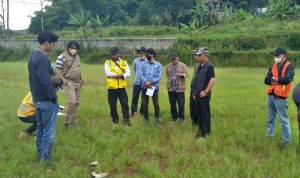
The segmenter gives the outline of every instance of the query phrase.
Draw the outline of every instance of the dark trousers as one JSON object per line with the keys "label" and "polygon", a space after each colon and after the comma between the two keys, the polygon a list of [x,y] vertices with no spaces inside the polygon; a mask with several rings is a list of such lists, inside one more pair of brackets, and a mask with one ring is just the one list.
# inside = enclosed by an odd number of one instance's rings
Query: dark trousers
{"label": "dark trousers", "polygon": [[[138,85],[134,85],[133,88],[132,98],[131,111],[131,115],[133,116],[136,111],[137,113],[137,107],[139,98],[141,91],[141,86]],[[143,114],[142,103],[141,101],[140,114]]]}
{"label": "dark trousers", "polygon": [[[177,91],[171,92],[169,91],[168,93],[169,99],[171,110],[172,119],[174,120],[178,120],[176,119],[179,118],[179,120],[185,120],[184,113],[185,97],[185,93],[183,92],[175,92]],[[177,111],[177,104],[175,103],[178,103],[179,113]]]}
{"label": "dark trousers", "polygon": [[[142,90],[142,101],[144,116],[145,120],[149,121],[149,114],[148,109],[149,97],[150,96],[146,95],[146,90]],[[154,105],[155,115],[156,120],[158,120],[159,119],[160,111],[159,103],[158,98],[158,91],[155,91],[152,97],[153,105]]]}
{"label": "dark trousers", "polygon": [[[298,123],[298,127],[299,133],[300,131],[300,103],[295,103],[297,107],[297,117]],[[300,133],[299,134],[299,145],[300,143]]]}
{"label": "dark trousers", "polygon": [[37,118],[35,113],[34,115],[26,117],[20,117],[19,115],[19,118],[22,122],[27,123],[33,123],[33,125],[32,125],[25,130],[24,131],[29,134],[34,133],[32,132],[36,131],[37,123]]}
{"label": "dark trousers", "polygon": [[196,96],[195,116],[195,120],[196,118],[200,130],[199,131],[200,136],[204,137],[211,132],[211,121],[210,106],[209,104],[210,98],[206,96],[207,97],[202,97]]}
{"label": "dark trousers", "polygon": [[108,100],[110,107],[110,112],[112,119],[114,123],[118,123],[119,119],[117,111],[117,99],[119,98],[122,109],[123,119],[124,117],[124,122],[128,122],[129,120],[129,112],[128,101],[128,97],[125,88],[120,88],[122,89],[108,89]]}
{"label": "dark trousers", "polygon": [[196,100],[193,100],[193,94],[194,93],[190,92],[190,101],[189,105],[190,109],[190,117],[192,121],[193,126],[194,125],[198,125],[197,121],[195,117],[196,107],[195,109],[196,104]]}

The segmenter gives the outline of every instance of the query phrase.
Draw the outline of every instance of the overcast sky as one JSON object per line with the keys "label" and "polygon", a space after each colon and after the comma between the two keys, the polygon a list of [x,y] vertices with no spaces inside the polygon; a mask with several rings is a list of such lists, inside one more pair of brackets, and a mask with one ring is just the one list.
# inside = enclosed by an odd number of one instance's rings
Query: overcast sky
{"label": "overcast sky", "polygon": [[[34,12],[40,10],[41,8],[40,4],[40,0],[10,0],[10,23],[9,23],[11,31],[12,30],[16,30],[25,29],[29,27],[30,21],[30,17],[27,16],[34,16]],[[6,6],[5,4],[5,8],[6,10]]]}

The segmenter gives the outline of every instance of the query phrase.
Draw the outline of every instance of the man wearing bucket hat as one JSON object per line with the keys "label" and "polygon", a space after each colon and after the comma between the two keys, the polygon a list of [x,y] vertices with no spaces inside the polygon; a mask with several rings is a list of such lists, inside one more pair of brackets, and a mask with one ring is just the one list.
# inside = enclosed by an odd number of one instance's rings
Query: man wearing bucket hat
{"label": "man wearing bucket hat", "polygon": [[194,58],[195,62],[199,63],[198,67],[197,68],[194,72],[195,72],[193,79],[191,83],[191,88],[193,100],[195,101],[195,109],[194,118],[198,124],[199,130],[198,135],[197,133],[197,138],[205,138],[211,131],[211,118],[210,107],[209,103],[211,98],[211,90],[214,85],[216,79],[215,78],[214,68],[213,64],[209,61],[209,52],[208,48],[204,47],[203,48],[199,48],[194,51]]}
{"label": "man wearing bucket hat", "polygon": [[[134,75],[134,83],[132,97],[131,112],[131,116],[137,116],[137,107],[140,94],[142,89],[141,86],[142,85],[141,80],[141,69],[143,65],[146,61],[146,55],[145,57],[146,48],[144,47],[142,47],[137,50],[138,54],[139,52],[139,57],[135,59],[134,59],[133,63]],[[143,114],[142,103],[140,109],[140,114]]]}
{"label": "man wearing bucket hat", "polygon": [[294,66],[286,59],[287,55],[287,51],[282,48],[277,48],[273,53],[275,63],[271,65],[265,78],[264,84],[268,85],[267,90],[268,97],[267,100],[268,119],[267,120],[267,136],[274,137],[276,118],[276,112],[279,115],[282,128],[282,137],[283,141],[282,145],[286,145],[290,143],[291,139],[291,132],[289,119],[288,114],[288,102],[287,98],[288,98],[290,90],[292,86],[294,75]]}

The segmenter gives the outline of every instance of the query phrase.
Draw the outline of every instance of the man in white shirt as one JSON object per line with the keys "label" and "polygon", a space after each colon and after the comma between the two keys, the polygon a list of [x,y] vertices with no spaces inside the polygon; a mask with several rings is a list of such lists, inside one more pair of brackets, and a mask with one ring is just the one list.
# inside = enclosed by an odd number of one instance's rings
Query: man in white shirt
{"label": "man in white shirt", "polygon": [[126,91],[127,82],[126,81],[127,78],[130,77],[130,70],[127,61],[124,60],[120,58],[119,49],[116,47],[112,47],[110,50],[111,58],[106,60],[105,62],[106,86],[108,90],[108,100],[110,107],[110,114],[112,118],[113,123],[117,124],[119,121],[119,119],[117,111],[117,99],[119,98],[122,109],[122,112],[124,120],[124,124],[130,126],[129,110],[128,103],[128,97]]}

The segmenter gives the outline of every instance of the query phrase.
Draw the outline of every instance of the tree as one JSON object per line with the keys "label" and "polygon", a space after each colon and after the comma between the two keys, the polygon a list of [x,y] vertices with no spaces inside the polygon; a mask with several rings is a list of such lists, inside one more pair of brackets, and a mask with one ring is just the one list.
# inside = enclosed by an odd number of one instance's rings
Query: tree
{"label": "tree", "polygon": [[198,36],[198,34],[200,30],[206,28],[207,26],[208,25],[204,26],[201,26],[197,23],[195,18],[194,18],[188,23],[190,24],[186,24],[180,23],[181,29],[181,31],[188,32],[190,32],[193,37],[193,34],[195,34],[195,40]]}
{"label": "tree", "polygon": [[1,8],[2,11],[0,15],[1,20],[1,24],[4,34],[4,36],[6,36],[5,29],[6,29],[5,26],[5,13],[4,4],[4,0],[1,0],[1,6],[2,10]]}
{"label": "tree", "polygon": [[7,34],[6,35],[8,39],[9,37],[9,0],[7,0]]}
{"label": "tree", "polygon": [[94,28],[98,30],[98,33],[100,37],[103,37],[103,28],[105,24],[108,20],[110,16],[109,15],[103,20],[101,20],[101,19],[97,14],[96,18],[92,18],[92,23]]}
{"label": "tree", "polygon": [[77,27],[82,30],[85,39],[88,39],[86,30],[91,27],[91,13],[89,11],[85,11],[81,9],[79,13],[70,15],[69,20],[67,22],[68,24],[73,25]]}
{"label": "tree", "polygon": [[268,14],[272,17],[281,21],[286,18],[292,14],[293,14],[293,8],[290,6],[291,2],[290,0],[270,0],[268,10]]}

